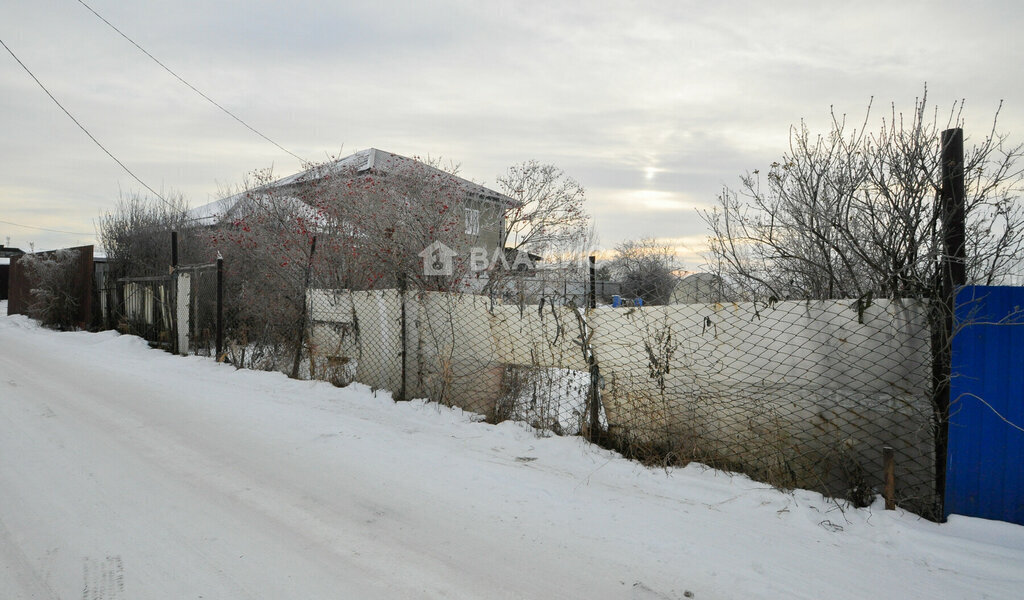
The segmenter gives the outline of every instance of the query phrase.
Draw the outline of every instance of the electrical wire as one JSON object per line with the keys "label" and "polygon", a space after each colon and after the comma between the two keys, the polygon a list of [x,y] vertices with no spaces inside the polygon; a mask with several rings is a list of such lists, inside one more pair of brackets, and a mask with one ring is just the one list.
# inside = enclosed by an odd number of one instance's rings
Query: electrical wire
{"label": "electrical wire", "polygon": [[59,233],[80,236],[92,236],[95,234],[93,233],[73,232],[60,230],[51,229],[21,224],[4,220],[0,220],[0,223],[25,228],[55,233]]}
{"label": "electrical wire", "polygon": [[272,144],[279,149],[297,159],[303,164],[308,163],[303,158],[288,150],[256,129],[185,80],[120,30],[82,0],[77,1],[117,33],[170,74],[193,91],[245,127],[266,141]]}
{"label": "electrical wire", "polygon": [[0,38],[0,43],[8,52],[60,109],[106,154],[120,166],[123,170],[155,196],[169,206],[174,206],[143,181],[96,139],[91,132],[74,117],[56,98],[9,47]]}

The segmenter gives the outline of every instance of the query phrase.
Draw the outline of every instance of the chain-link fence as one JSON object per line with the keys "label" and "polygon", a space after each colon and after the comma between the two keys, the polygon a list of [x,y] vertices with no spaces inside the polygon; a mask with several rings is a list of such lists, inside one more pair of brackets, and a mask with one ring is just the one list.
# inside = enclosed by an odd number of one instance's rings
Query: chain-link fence
{"label": "chain-link fence", "polygon": [[169,275],[119,278],[113,281],[103,277],[103,286],[98,291],[102,321],[107,327],[142,337],[153,345],[176,353],[214,356],[218,321],[218,290],[217,263],[200,265],[185,265],[174,267]]}
{"label": "chain-link fence", "polygon": [[929,515],[935,508],[935,435],[931,393],[930,337],[925,306],[918,301],[825,301],[584,309],[566,304],[508,305],[483,296],[430,292],[309,290],[310,329],[306,340],[311,374],[340,383],[358,381],[408,397],[423,397],[483,414],[492,421],[513,418],[557,434],[586,434],[647,462],[678,464],[693,460],[748,475],[784,488],[801,487],[867,504],[883,487],[882,448],[894,448],[900,475],[896,493],[901,505]]}
{"label": "chain-link fence", "polygon": [[[583,296],[556,292],[527,303],[525,296],[469,294],[397,287],[367,290],[345,290],[331,261],[318,259],[312,244],[303,258],[262,267],[225,261],[219,305],[216,264],[177,268],[170,276],[118,279],[114,320],[120,329],[136,333],[172,351],[214,355],[239,367],[281,371],[293,377],[323,380],[342,386],[355,382],[392,392],[397,399],[422,398],[481,414],[492,423],[511,418],[528,423],[544,434],[582,435],[651,464],[684,464],[692,460],[744,474],[783,488],[802,487],[865,504],[883,489],[883,448],[894,448],[897,462],[896,500],[907,508],[936,518],[936,422],[932,399],[932,355],[927,303],[915,300],[846,300],[590,307],[589,291],[581,285]],[[217,353],[217,331],[222,331],[223,347]]]}
{"label": "chain-link fence", "polygon": [[612,442],[630,454],[651,460],[694,461],[743,473],[783,488],[802,487],[867,504],[883,487],[882,457],[885,446],[896,450],[900,475],[896,495],[902,505],[931,515],[935,507],[935,449],[928,308],[917,301],[876,301],[868,305],[849,300],[673,306],[591,311],[592,343],[601,375],[601,398]]}
{"label": "chain-link fence", "polygon": [[216,262],[207,264],[179,266],[175,268],[173,277],[175,284],[175,305],[177,345],[177,351],[183,354],[188,353],[210,356],[217,356],[217,339],[219,319],[218,304],[218,268]]}
{"label": "chain-link fence", "polygon": [[[588,279],[581,279],[578,273],[563,274],[540,271],[529,273],[508,272],[497,276],[476,278],[466,291],[499,299],[503,302],[512,303],[538,304],[541,300],[552,301],[562,304],[572,303],[582,307],[589,302],[591,283]],[[595,280],[594,285],[594,293],[597,300],[604,304],[611,304],[614,297],[620,297],[623,292],[623,284],[615,281]]]}
{"label": "chain-link fence", "polygon": [[172,276],[156,276],[123,278],[116,280],[116,286],[107,290],[111,298],[108,305],[111,314],[109,318],[119,331],[140,336],[149,341],[152,345],[172,350],[175,339],[174,289]]}

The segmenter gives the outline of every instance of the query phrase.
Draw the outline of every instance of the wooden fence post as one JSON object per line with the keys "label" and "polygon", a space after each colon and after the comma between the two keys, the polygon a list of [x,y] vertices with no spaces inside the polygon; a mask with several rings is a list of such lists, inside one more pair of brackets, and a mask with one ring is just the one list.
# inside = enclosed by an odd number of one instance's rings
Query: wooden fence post
{"label": "wooden fence post", "polygon": [[884,488],[885,510],[895,510],[895,478],[894,455],[894,449],[888,446],[883,448],[884,480]]}
{"label": "wooden fence post", "polygon": [[939,192],[940,240],[940,253],[936,284],[936,296],[933,300],[931,347],[932,351],[932,370],[935,447],[935,484],[937,516],[943,521],[948,445],[948,425],[950,405],[950,393],[954,300],[956,288],[966,283],[965,199],[963,129],[957,128],[942,131],[941,137],[940,160],[942,185]]}

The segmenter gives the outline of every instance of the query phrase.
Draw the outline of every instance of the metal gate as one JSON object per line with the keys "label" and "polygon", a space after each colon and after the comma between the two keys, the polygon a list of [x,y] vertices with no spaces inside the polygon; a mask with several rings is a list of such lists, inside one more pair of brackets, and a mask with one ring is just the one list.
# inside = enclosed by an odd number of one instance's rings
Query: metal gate
{"label": "metal gate", "polygon": [[199,265],[179,265],[171,275],[122,278],[117,280],[118,300],[113,302],[114,314],[112,320],[120,331],[137,335],[149,341],[152,345],[183,354],[197,354],[211,356],[215,354],[215,340],[218,329],[218,263]]}

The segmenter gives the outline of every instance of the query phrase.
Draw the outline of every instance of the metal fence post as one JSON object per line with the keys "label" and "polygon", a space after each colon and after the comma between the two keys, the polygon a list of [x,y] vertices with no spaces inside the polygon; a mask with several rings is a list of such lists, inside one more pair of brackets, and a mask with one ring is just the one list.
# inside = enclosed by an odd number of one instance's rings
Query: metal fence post
{"label": "metal fence post", "polygon": [[224,332],[223,301],[223,257],[218,253],[217,263],[216,290],[216,339],[215,346],[216,356],[215,360],[219,362],[223,360]]}
{"label": "metal fence post", "polygon": [[178,265],[178,231],[171,231],[171,267],[175,269]]}
{"label": "metal fence post", "polygon": [[[590,347],[588,357],[590,377],[589,412],[590,413],[589,436],[590,442],[598,441],[600,434],[600,412],[601,406],[600,383],[600,370],[595,357],[592,342],[592,331],[589,318],[587,324],[588,334],[586,342]],[[596,309],[595,256],[591,255],[589,259],[589,268],[590,280],[588,305],[590,309]]]}
{"label": "metal fence post", "polygon": [[589,259],[590,293],[589,306],[591,309],[596,308],[596,288],[595,275],[596,271],[595,266],[595,256],[591,255]]}
{"label": "metal fence post", "polygon": [[406,298],[407,288],[407,281],[404,273],[400,275],[398,284],[399,290],[400,316],[401,356],[400,355],[401,364],[401,381],[396,400],[401,401],[407,400],[407,371],[408,339]]}
{"label": "metal fence post", "polygon": [[178,312],[177,308],[178,304],[178,275],[176,271],[178,264],[178,235],[177,231],[171,231],[171,259],[170,272],[169,293],[171,300],[171,305],[173,308],[171,312],[171,339],[172,337],[171,349],[174,354],[180,354]]}
{"label": "metal fence post", "polygon": [[299,332],[296,350],[290,377],[294,379],[298,378],[303,343],[305,338],[307,314],[308,294],[310,279],[316,247],[317,237],[313,236],[311,242],[310,250],[304,278],[304,284],[302,292],[302,307],[300,315]]}

